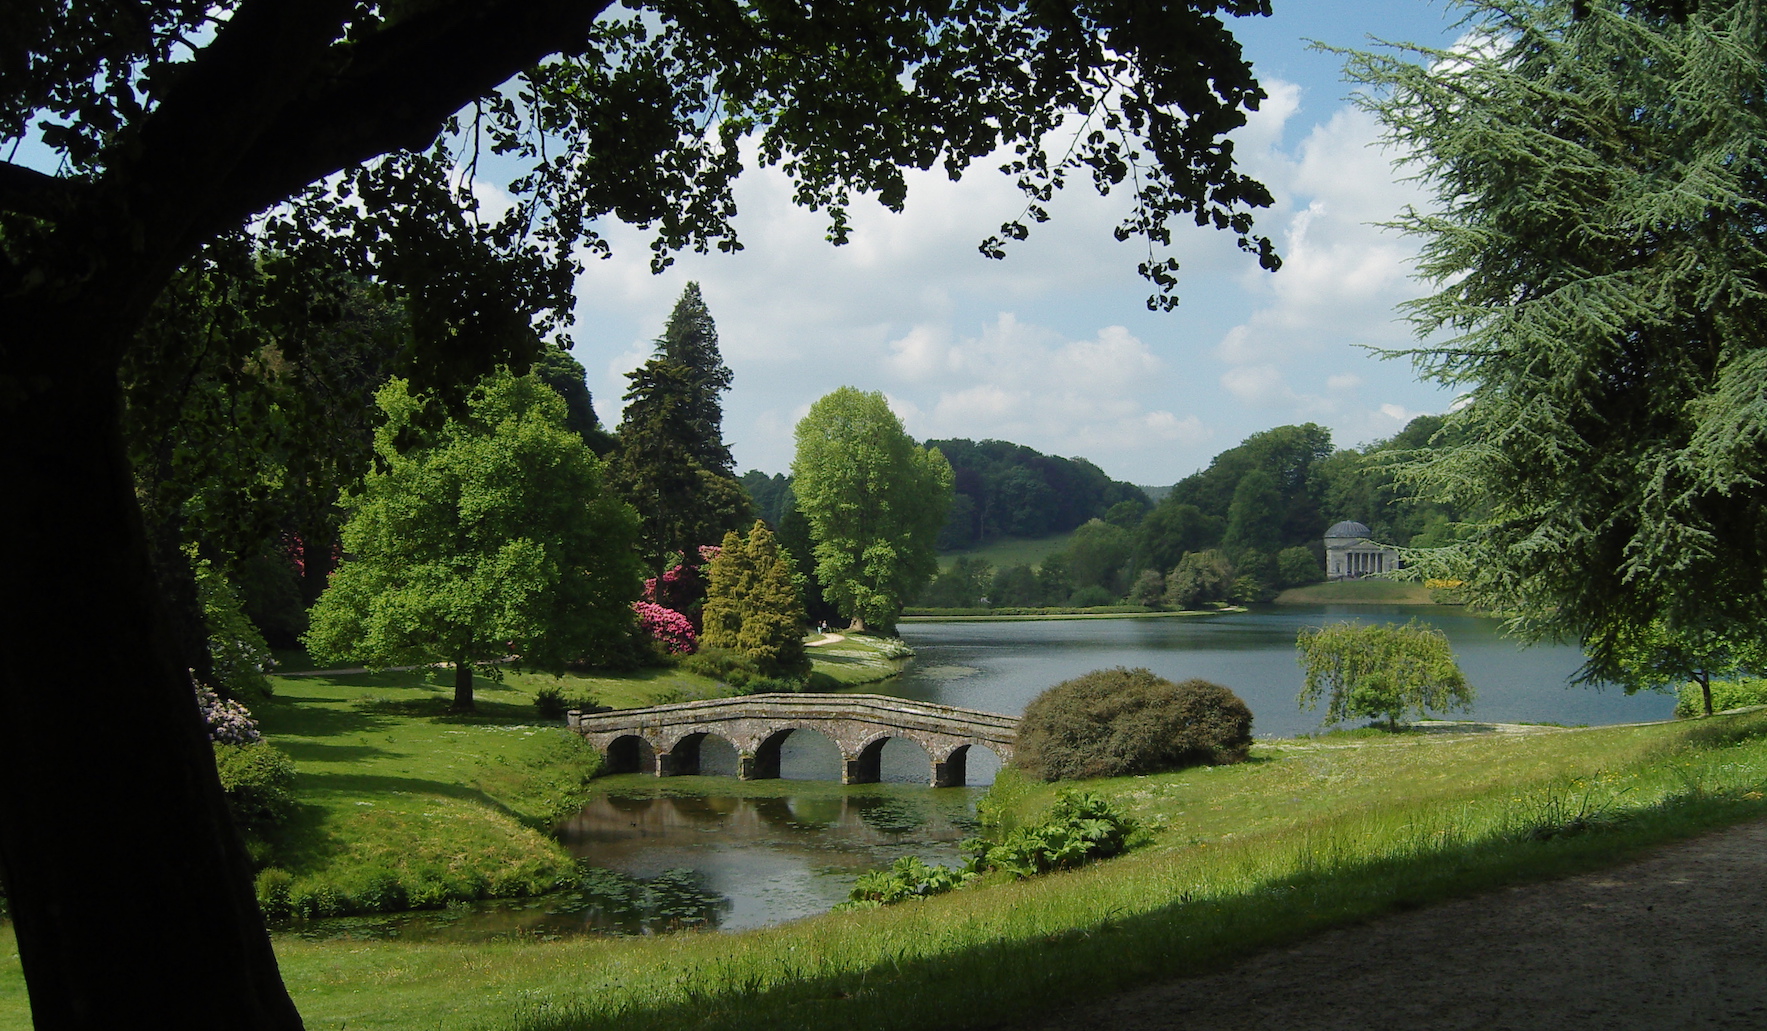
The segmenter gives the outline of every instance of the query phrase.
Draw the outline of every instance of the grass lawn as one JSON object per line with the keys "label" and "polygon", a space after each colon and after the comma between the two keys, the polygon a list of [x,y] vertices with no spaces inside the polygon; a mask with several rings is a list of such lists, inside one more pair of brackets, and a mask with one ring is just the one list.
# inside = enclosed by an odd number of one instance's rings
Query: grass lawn
{"label": "grass lawn", "polygon": [[[1292,940],[1313,930],[1484,888],[1598,867],[1652,844],[1767,813],[1767,712],[1663,725],[1502,733],[1343,734],[1258,744],[1247,764],[1089,783],[1143,821],[1149,842],[1127,856],[1068,874],[977,888],[881,910],[832,914],[762,931],[619,940],[517,941],[472,946],[308,941],[280,934],[276,944],[286,978],[311,1028],[738,1028],[955,1027],[1028,1019],[1050,1008],[1153,978],[1216,967],[1250,950]],[[988,805],[1008,822],[1031,820],[1053,797],[1053,789],[1006,778]],[[0,931],[0,1029],[27,1026],[16,964]],[[521,730],[485,728],[483,742],[529,740]],[[334,744],[375,748],[375,730]],[[431,754],[420,765],[433,778],[441,758]]]}
{"label": "grass lawn", "polygon": [[941,570],[948,568],[958,557],[985,560],[997,570],[1019,565],[1026,565],[1036,568],[1049,555],[1066,549],[1074,536],[1072,531],[1043,538],[1027,539],[1011,538],[994,541],[974,548],[941,553],[938,557]]}
{"label": "grass lawn", "polygon": [[1283,590],[1275,600],[1275,604],[1364,604],[1423,605],[1438,604],[1437,593],[1419,583],[1367,579],[1354,581],[1326,582]]}
{"label": "grass lawn", "polygon": [[[542,894],[574,876],[575,862],[545,831],[586,802],[600,757],[557,721],[540,720],[532,701],[540,689],[557,686],[568,700],[591,700],[621,708],[725,693],[716,680],[674,669],[645,669],[628,674],[551,676],[510,672],[500,681],[478,680],[475,715],[451,715],[452,672],[341,673],[274,677],[275,697],[254,709],[266,738],[296,761],[297,816],[255,847],[261,864],[287,873],[287,908],[298,916],[441,906],[453,901]],[[829,689],[878,681],[899,671],[902,661],[888,656],[896,643],[856,634],[811,649],[817,684]]]}

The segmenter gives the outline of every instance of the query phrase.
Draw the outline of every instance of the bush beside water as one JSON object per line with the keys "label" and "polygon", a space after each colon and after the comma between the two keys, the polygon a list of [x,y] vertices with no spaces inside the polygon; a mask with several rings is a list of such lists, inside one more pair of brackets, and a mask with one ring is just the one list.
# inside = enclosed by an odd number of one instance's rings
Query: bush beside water
{"label": "bush beside water", "polygon": [[841,909],[863,908],[942,894],[971,883],[986,874],[998,873],[1019,879],[1063,869],[1070,869],[1098,859],[1111,858],[1125,851],[1137,828],[1134,822],[1100,797],[1082,792],[1064,790],[1057,798],[1046,819],[1035,825],[1017,829],[998,842],[984,838],[969,839],[962,847],[972,855],[965,866],[957,868],[930,865],[914,856],[901,857],[892,866],[861,875]]}
{"label": "bush beside water", "polygon": [[1243,761],[1251,744],[1252,713],[1228,688],[1195,678],[1178,684],[1153,675],[1149,670],[1118,668],[1094,671],[1045,690],[1027,706],[1018,728],[1014,764],[1030,775],[1047,781],[1133,775],[1204,764],[1217,765]]}

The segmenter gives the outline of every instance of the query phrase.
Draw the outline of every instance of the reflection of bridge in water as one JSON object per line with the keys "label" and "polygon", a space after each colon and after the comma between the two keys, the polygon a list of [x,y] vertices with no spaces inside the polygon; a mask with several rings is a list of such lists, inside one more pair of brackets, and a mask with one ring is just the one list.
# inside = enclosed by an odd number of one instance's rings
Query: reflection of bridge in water
{"label": "reflection of bridge in water", "polygon": [[825,695],[780,693],[690,702],[596,713],[570,712],[569,726],[605,752],[609,772],[654,772],[658,776],[698,774],[701,746],[709,736],[727,741],[738,754],[737,775],[741,780],[768,779],[780,776],[780,750],[787,737],[795,731],[812,731],[830,739],[840,751],[844,784],[875,783],[880,779],[882,750],[890,739],[908,740],[922,748],[930,760],[932,787],[964,785],[970,748],[981,746],[993,751],[1003,763],[1012,757],[1017,718],[989,712],[871,694]]}

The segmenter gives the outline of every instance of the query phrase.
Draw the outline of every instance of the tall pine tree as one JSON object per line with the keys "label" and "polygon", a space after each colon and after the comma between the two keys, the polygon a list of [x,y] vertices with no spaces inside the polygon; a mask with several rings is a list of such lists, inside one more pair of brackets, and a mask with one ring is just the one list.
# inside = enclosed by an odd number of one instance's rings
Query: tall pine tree
{"label": "tall pine tree", "polygon": [[731,455],[722,438],[721,394],[729,390],[733,373],[721,362],[716,327],[695,283],[688,283],[647,363],[627,375],[632,385],[624,398],[628,403],[619,432],[619,451],[615,464],[616,483],[641,517],[640,551],[649,567],[660,576],[674,555],[717,540],[724,532],[741,528],[753,517],[752,506],[734,473]]}

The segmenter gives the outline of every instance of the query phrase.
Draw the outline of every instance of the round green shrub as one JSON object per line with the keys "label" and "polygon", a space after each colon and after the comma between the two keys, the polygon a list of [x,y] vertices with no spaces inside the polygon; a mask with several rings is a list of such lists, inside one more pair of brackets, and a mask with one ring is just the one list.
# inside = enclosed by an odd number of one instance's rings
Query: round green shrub
{"label": "round green shrub", "polygon": [[1235,763],[1245,758],[1251,742],[1252,713],[1242,700],[1225,687],[1198,679],[1176,683],[1156,676],[1146,669],[1117,668],[1094,671],[1047,689],[1027,706],[1017,732],[1013,764],[1030,775],[1048,781],[1142,774],[1202,764]]}
{"label": "round green shrub", "polygon": [[285,920],[292,914],[290,895],[294,880],[291,874],[279,868],[272,867],[260,871],[255,880],[256,895],[263,915],[269,920]]}
{"label": "round green shrub", "polygon": [[292,813],[295,803],[290,791],[295,775],[294,765],[287,755],[269,744],[260,742],[242,745],[216,742],[213,746],[218,774],[231,812],[241,827],[248,830],[261,830],[277,825]]}

